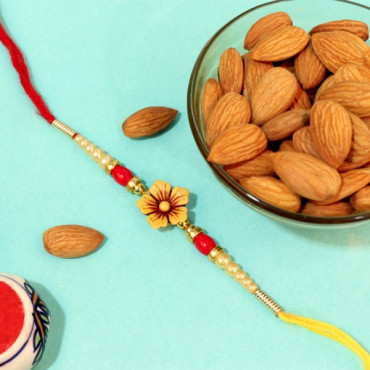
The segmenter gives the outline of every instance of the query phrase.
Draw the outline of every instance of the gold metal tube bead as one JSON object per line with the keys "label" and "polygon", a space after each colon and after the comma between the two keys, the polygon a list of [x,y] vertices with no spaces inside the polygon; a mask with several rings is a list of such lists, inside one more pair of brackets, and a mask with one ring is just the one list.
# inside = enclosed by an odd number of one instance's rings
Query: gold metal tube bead
{"label": "gold metal tube bead", "polygon": [[59,130],[68,136],[72,138],[77,134],[73,129],[57,119],[55,119],[52,123],[51,125]]}
{"label": "gold metal tube bead", "polygon": [[254,294],[260,302],[264,304],[267,308],[275,314],[275,316],[278,316],[279,312],[283,311],[281,307],[269,296],[263,291],[259,289]]}

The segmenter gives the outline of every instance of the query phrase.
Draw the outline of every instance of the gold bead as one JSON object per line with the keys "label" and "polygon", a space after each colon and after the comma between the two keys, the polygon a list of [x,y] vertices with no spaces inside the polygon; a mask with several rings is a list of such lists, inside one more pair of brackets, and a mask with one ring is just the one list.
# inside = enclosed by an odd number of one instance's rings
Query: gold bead
{"label": "gold bead", "polygon": [[239,270],[239,266],[238,264],[234,262],[231,262],[225,266],[225,270],[226,274],[230,276],[234,276],[235,273]]}
{"label": "gold bead", "polygon": [[134,176],[128,183],[126,186],[126,189],[130,192],[137,195],[143,195],[143,194],[145,191],[145,187],[141,182],[141,180],[137,177]]}
{"label": "gold bead", "polygon": [[223,269],[230,263],[231,259],[230,255],[229,254],[225,252],[220,252],[215,258],[215,262],[216,266],[222,269]]}
{"label": "gold bead", "polygon": [[215,258],[216,258],[218,254],[222,253],[223,251],[222,247],[218,246],[216,246],[216,247],[212,249],[210,253],[208,255],[208,259],[213,263],[215,262]]}
{"label": "gold bead", "polygon": [[109,161],[106,166],[105,171],[106,173],[110,175],[111,173],[111,172],[115,166],[119,164],[119,161],[115,159],[113,159]]}
{"label": "gold bead", "polygon": [[188,221],[189,220],[187,220],[183,222],[179,222],[177,225],[180,229],[184,230],[186,228],[190,225]]}
{"label": "gold bead", "polygon": [[190,224],[184,230],[187,236],[189,241],[192,242],[193,242],[194,238],[200,233],[202,233],[203,230],[201,228],[194,225]]}

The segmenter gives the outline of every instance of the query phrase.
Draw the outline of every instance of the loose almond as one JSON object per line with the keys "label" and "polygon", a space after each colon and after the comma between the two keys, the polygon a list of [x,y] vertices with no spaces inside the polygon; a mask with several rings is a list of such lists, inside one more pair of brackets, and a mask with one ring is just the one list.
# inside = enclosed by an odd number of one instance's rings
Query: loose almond
{"label": "loose almond", "polygon": [[300,209],[301,201],[299,196],[292,191],[281,181],[273,177],[267,176],[260,177],[258,176],[252,176],[240,180],[241,185],[250,193],[255,196],[264,201],[275,206],[292,212],[296,212]]}
{"label": "loose almond", "polygon": [[287,13],[283,12],[277,12],[265,16],[261,18],[251,26],[245,37],[244,44],[244,48],[249,50],[253,48],[262,36],[263,37],[267,33],[278,28],[286,26],[292,25],[292,21],[290,17]]}
{"label": "loose almond", "polygon": [[344,107],[334,101],[328,100],[323,100],[315,103],[312,108],[311,112],[310,123],[312,139],[315,147],[321,158],[336,169],[346,158],[351,148],[352,136],[352,126],[350,116]]}
{"label": "loose almond", "polygon": [[370,116],[370,84],[359,82],[346,81],[334,85],[328,88],[320,94],[318,100],[334,100],[346,108],[346,109],[360,117]]}
{"label": "loose almond", "polygon": [[174,120],[176,116],[178,111],[174,109],[166,107],[148,107],[140,110],[136,112],[127,118],[122,125],[123,133],[127,136],[131,138],[138,138],[153,135],[157,133],[165,128]]}
{"label": "loose almond", "polygon": [[313,142],[311,133],[311,129],[308,125],[296,131],[293,135],[292,141],[294,150],[298,152],[303,153],[310,155],[319,159],[322,159],[317,151]]}
{"label": "loose almond", "polygon": [[260,39],[253,49],[252,58],[258,61],[272,62],[281,61],[289,58],[297,54],[304,49],[310,40],[308,33],[301,28],[294,26],[285,26],[268,32],[265,36]]}
{"label": "loose almond", "polygon": [[294,75],[285,69],[280,67],[275,67],[266,72],[264,76],[262,77],[251,98],[251,102],[253,115],[253,122],[260,125],[276,116],[277,115],[287,110],[292,103],[296,95],[298,88],[298,84]]}
{"label": "loose almond", "polygon": [[370,211],[370,186],[366,186],[351,196],[350,201],[351,204],[357,211],[366,212]]}
{"label": "loose almond", "polygon": [[230,92],[223,95],[217,102],[210,115],[206,135],[206,141],[208,146],[211,146],[220,133],[232,125],[244,123],[249,123],[251,115],[251,108],[248,100],[244,97],[234,92]]}
{"label": "loose almond", "polygon": [[337,20],[320,24],[313,28],[310,32],[312,34],[321,32],[342,31],[346,31],[352,33],[360,38],[365,41],[369,38],[369,32],[367,24],[363,22],[354,20],[350,20],[344,19],[346,20]]}
{"label": "loose almond", "polygon": [[309,202],[308,201],[302,210],[302,214],[313,216],[322,217],[334,217],[350,215],[353,211],[353,209],[349,203],[342,201],[343,202],[338,202],[328,205],[319,205]]}
{"label": "loose almond", "polygon": [[205,126],[207,128],[210,115],[215,105],[219,98],[223,95],[223,91],[221,85],[213,78],[209,78],[206,82],[203,88],[201,100],[201,109]]}
{"label": "loose almond", "polygon": [[298,194],[309,199],[320,201],[330,199],[338,193],[341,183],[341,178],[338,172],[333,168],[324,162],[307,154],[283,151],[273,154],[272,159],[275,171],[283,182],[293,191]]}
{"label": "loose almond", "polygon": [[77,225],[60,225],[46,230],[43,235],[43,241],[45,250],[52,255],[63,258],[75,258],[84,256],[96,250],[101,244],[104,238],[104,236],[98,231],[88,227]]}
{"label": "loose almond", "polygon": [[258,84],[260,80],[266,72],[273,68],[273,64],[270,62],[259,62],[252,59],[249,52],[243,56],[244,64],[244,74],[243,91],[243,95],[250,100],[253,92]]}
{"label": "loose almond", "polygon": [[290,136],[296,131],[304,126],[308,123],[310,116],[309,112],[306,110],[293,110],[282,113],[268,121],[262,126],[262,129],[265,133],[268,140],[272,141],[281,140],[286,138]]}
{"label": "loose almond", "polygon": [[254,176],[271,176],[275,174],[273,167],[271,159],[271,155],[272,151],[266,150],[254,158],[250,160],[232,165],[224,166],[224,170],[232,177],[237,180],[247,177]]}
{"label": "loose almond", "polygon": [[370,183],[370,168],[362,168],[360,169],[356,169],[341,173],[342,183],[337,194],[331,198],[330,198],[325,201],[314,202],[321,205],[331,204],[350,196],[366,186]]}
{"label": "loose almond", "polygon": [[312,46],[312,43],[310,42],[307,47],[303,50],[296,56],[294,61],[295,71],[296,76],[298,80],[301,84],[304,90],[311,89],[317,87],[325,78],[327,70],[325,66],[321,62],[317,56]]}
{"label": "loose almond", "polygon": [[334,73],[344,64],[350,62],[359,64],[363,63],[365,55],[368,49],[367,44],[359,37],[351,33],[344,31],[334,31],[330,32],[313,33],[312,40],[313,47],[317,56],[327,69]]}
{"label": "loose almond", "polygon": [[229,92],[233,92],[240,93],[242,89],[243,83],[243,62],[241,57],[238,51],[234,48],[230,48],[223,52],[220,58],[219,67],[219,80],[223,90],[225,93]]}
{"label": "loose almond", "polygon": [[255,157],[266,149],[267,145],[267,139],[260,127],[252,124],[244,124],[232,126],[224,130],[215,140],[211,147],[207,160],[218,164],[227,165],[233,164],[251,159]]}
{"label": "loose almond", "polygon": [[370,84],[370,69],[364,66],[353,63],[346,63],[340,67],[334,75],[334,83],[338,83],[346,81],[353,81],[362,82]]}

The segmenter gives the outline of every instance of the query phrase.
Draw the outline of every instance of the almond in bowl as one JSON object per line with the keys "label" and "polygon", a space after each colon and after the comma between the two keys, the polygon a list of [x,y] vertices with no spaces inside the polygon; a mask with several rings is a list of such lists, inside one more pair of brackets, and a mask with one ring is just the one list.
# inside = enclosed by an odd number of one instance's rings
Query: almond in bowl
{"label": "almond in bowl", "polygon": [[[317,14],[307,4],[289,1],[281,1],[277,10],[275,5],[264,5],[240,15],[225,26],[209,41],[198,58],[191,77],[188,93],[188,110],[191,127],[199,149],[220,180],[237,196],[254,209],[274,218],[305,225],[348,225],[360,223],[370,219],[369,203],[370,169],[370,130],[369,126],[370,108],[370,48],[367,44],[370,20],[370,8],[365,9],[355,4],[341,4],[336,14],[325,12]],[[357,17],[352,20],[345,18],[349,11]],[[307,14],[312,14],[312,22],[307,23]],[[290,9],[295,15],[294,20],[289,15]]]}

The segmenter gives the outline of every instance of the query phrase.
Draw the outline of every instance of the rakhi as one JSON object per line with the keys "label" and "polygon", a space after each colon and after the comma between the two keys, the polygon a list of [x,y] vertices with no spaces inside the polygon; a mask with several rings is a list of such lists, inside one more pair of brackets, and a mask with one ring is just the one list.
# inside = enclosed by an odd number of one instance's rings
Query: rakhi
{"label": "rakhi", "polygon": [[117,160],[92,143],[82,135],[56,118],[50,111],[41,97],[32,85],[28,69],[22,54],[19,49],[0,24],[0,40],[9,51],[13,65],[18,73],[22,85],[26,93],[34,104],[42,117],[52,126],[56,128],[68,136],[78,145],[109,175],[119,184],[125,187],[131,193],[140,196],[137,205],[141,212],[146,215],[149,223],[153,228],[161,228],[170,225],[177,225],[201,253],[207,256],[210,261],[223,270],[245,289],[254,296],[278,317],[285,322],[297,325],[336,341],[347,347],[360,357],[366,370],[370,370],[370,354],[357,341],[340,329],[327,323],[299,316],[286,312],[249,277],[222,247],[218,246],[212,238],[203,232],[201,228],[190,223],[187,218],[187,206],[189,195],[189,190],[177,186],[172,188],[171,185],[159,179],[147,190],[143,182]]}

